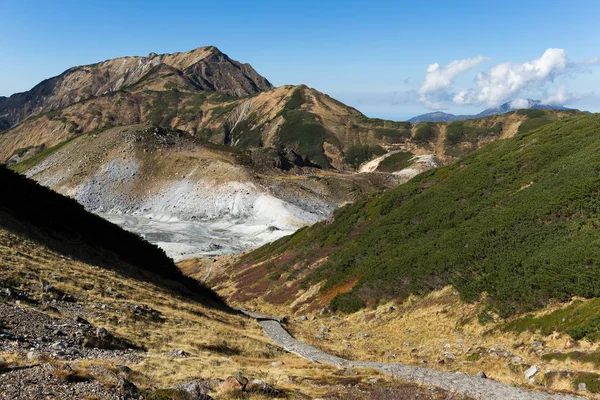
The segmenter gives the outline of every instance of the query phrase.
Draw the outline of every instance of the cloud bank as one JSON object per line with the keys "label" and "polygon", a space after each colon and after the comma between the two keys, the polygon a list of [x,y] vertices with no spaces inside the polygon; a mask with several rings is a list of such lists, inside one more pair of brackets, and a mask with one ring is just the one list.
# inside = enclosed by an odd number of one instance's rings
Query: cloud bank
{"label": "cloud bank", "polygon": [[452,85],[456,77],[488,59],[486,57],[479,56],[470,59],[455,60],[441,68],[437,62],[428,66],[425,79],[419,90],[419,101],[423,103],[427,106],[433,106],[437,105],[447,97],[445,90]]}
{"label": "cloud bank", "polygon": [[[490,107],[497,106],[505,102],[512,101],[516,104],[526,104],[521,95],[527,91],[544,91],[555,82],[556,78],[573,73],[583,72],[587,67],[600,64],[600,59],[596,58],[577,62],[570,61],[565,50],[557,48],[549,48],[537,59],[523,63],[506,62],[492,65],[488,70],[477,73],[474,87],[453,90],[454,81],[457,76],[466,72],[489,58],[481,56],[470,59],[455,60],[443,67],[436,63],[430,65],[427,69],[423,83],[419,91],[419,102],[428,108],[441,109],[450,102],[460,105],[484,105]],[[563,84],[554,94],[545,97],[542,102],[546,104],[562,104],[570,100],[580,98],[578,94],[569,92]]]}

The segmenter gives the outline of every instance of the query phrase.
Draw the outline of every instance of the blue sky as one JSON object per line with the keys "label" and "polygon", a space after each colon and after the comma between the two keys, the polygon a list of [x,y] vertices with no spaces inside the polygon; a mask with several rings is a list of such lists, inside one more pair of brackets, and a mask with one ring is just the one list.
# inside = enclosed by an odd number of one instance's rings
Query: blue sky
{"label": "blue sky", "polygon": [[[180,1],[176,3],[155,1],[24,1],[0,0],[0,96],[27,90],[42,80],[58,74],[71,66],[91,63],[119,56],[184,51],[206,45],[214,45],[234,59],[251,64],[275,85],[304,83],[356,107],[369,116],[403,119],[438,108],[453,113],[477,112],[498,101],[530,97],[563,100],[567,105],[600,112],[600,73],[599,69],[600,2],[596,1],[410,1]],[[547,49],[558,49],[539,62]],[[518,81],[504,82],[516,75]]]}

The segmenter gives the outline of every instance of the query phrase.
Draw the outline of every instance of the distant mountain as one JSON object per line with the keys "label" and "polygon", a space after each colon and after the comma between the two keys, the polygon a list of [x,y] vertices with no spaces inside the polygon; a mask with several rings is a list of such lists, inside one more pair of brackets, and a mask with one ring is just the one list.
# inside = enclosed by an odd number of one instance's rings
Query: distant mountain
{"label": "distant mountain", "polygon": [[420,115],[412,118],[407,121],[414,124],[418,123],[427,122],[452,122],[458,120],[459,116],[453,114],[441,112],[442,111],[436,111],[438,112],[433,112]]}
{"label": "distant mountain", "polygon": [[539,100],[527,99],[525,100],[512,101],[493,108],[489,108],[475,115],[456,115],[439,111],[420,115],[407,120],[412,123],[431,122],[451,122],[464,120],[481,118],[490,116],[499,115],[519,109],[533,109],[566,110],[574,110],[561,105],[551,104],[544,104]]}

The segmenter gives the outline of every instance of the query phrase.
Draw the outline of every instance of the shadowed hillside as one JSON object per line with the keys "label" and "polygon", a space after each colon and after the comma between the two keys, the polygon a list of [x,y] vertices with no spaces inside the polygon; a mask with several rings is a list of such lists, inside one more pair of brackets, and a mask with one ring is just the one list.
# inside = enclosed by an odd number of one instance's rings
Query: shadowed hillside
{"label": "shadowed hillside", "polygon": [[186,286],[190,292],[211,301],[220,303],[218,297],[211,291],[181,273],[172,260],[165,255],[164,251],[146,241],[139,236],[124,230],[113,224],[87,211],[76,201],[56,193],[0,165],[0,186],[4,189],[0,201],[0,226],[10,231],[23,235],[43,244],[53,250],[91,264],[100,266],[130,275],[135,275],[143,279],[157,281],[176,289],[173,282],[165,282],[164,279],[178,282]]}

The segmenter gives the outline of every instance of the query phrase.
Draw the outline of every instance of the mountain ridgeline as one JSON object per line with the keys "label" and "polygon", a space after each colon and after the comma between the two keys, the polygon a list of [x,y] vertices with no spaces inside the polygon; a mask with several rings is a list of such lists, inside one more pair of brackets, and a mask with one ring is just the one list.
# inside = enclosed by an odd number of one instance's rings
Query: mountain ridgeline
{"label": "mountain ridgeline", "polygon": [[[529,115],[495,116],[488,119],[464,122],[466,134],[460,142],[445,143],[445,124],[415,124],[370,118],[324,94],[305,85],[274,87],[250,66],[233,60],[211,45],[183,53],[118,58],[91,65],[71,68],[59,76],[46,80],[27,92],[0,99],[0,131],[0,161],[12,165],[33,157],[81,134],[102,132],[108,128],[142,124],[180,130],[211,143],[229,146],[254,154],[254,158],[267,159],[281,171],[304,167],[345,171],[353,171],[370,158],[392,150],[402,150],[417,154],[433,154],[444,163],[498,138],[513,136],[518,130],[519,125],[529,119]],[[546,121],[575,116],[578,112],[545,110]]]}
{"label": "mountain ridgeline", "polygon": [[556,110],[564,111],[573,110],[557,104],[545,104],[538,100],[527,99],[521,101],[518,103],[512,102],[508,102],[496,107],[489,108],[477,114],[471,115],[456,115],[439,111],[424,114],[416,116],[408,120],[410,123],[435,122],[448,122],[461,121],[465,120],[483,118],[491,116],[504,114],[519,109],[533,109]]}
{"label": "mountain ridgeline", "polygon": [[252,270],[264,270],[271,280],[268,285],[273,291],[263,295],[265,283],[259,280],[253,285],[238,285],[238,289],[246,294],[263,296],[266,301],[279,302],[296,298],[312,285],[321,284],[319,294],[305,295],[304,305],[318,303],[331,294],[337,294],[330,303],[332,308],[350,312],[385,299],[403,299],[412,294],[424,294],[451,283],[466,301],[483,300],[489,309],[505,317],[512,314],[542,307],[551,299],[565,301],[575,296],[600,297],[600,253],[597,214],[600,203],[600,155],[600,115],[589,115],[552,123],[505,140],[494,142],[451,164],[419,175],[404,185],[343,207],[335,212],[333,217],[247,254],[232,270],[252,275]]}
{"label": "mountain ridgeline", "polygon": [[29,91],[15,94],[9,97],[0,97],[0,128],[14,126],[29,116],[58,109],[90,98],[114,92],[154,75],[159,71],[165,73],[183,86],[199,90],[217,91],[232,96],[241,96],[271,89],[272,85],[249,65],[240,63],[231,59],[213,46],[199,48],[189,52],[157,55],[153,52],[146,57],[121,57],[90,65],[73,67],[58,76],[45,80]]}

